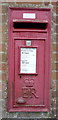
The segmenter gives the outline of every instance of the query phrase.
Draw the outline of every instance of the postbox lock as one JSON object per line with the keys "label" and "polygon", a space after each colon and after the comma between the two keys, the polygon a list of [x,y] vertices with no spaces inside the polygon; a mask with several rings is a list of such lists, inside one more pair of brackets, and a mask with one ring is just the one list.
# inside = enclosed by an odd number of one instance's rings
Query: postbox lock
{"label": "postbox lock", "polygon": [[31,46],[32,42],[31,44],[31,40],[26,40],[26,46]]}
{"label": "postbox lock", "polygon": [[16,101],[17,104],[25,104],[26,102],[25,98],[21,97],[18,97]]}

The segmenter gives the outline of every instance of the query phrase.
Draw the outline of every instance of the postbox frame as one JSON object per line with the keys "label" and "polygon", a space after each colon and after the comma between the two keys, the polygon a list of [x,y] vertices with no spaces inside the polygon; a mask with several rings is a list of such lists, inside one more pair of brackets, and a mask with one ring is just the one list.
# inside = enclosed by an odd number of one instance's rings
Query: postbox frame
{"label": "postbox frame", "polygon": [[[14,90],[13,92],[14,88],[14,85],[15,87],[14,82],[14,54],[13,53],[15,52],[14,45],[14,40],[18,39],[18,40],[21,38],[14,38],[16,37],[12,38],[12,33],[13,29],[11,32],[11,28],[13,23],[11,23],[11,18],[12,20],[11,16],[11,12],[14,10],[18,10],[16,9],[23,10],[21,9],[26,10],[24,9],[30,10],[28,9],[33,10],[37,10],[41,11],[41,10],[45,11],[49,11],[50,13],[50,20],[49,23],[51,28],[51,9],[49,8],[34,8],[36,9],[28,8],[9,8],[9,15],[8,28],[8,32],[9,30],[8,35],[9,40],[8,43],[8,67],[9,65],[8,70],[8,95],[9,93],[8,98],[8,111],[11,112],[17,112],[15,111],[22,112],[20,111],[24,112],[28,112],[26,111],[30,112],[30,107],[27,111],[27,109],[22,109],[18,107],[17,108],[14,104]],[[31,109],[32,112],[37,112],[41,111],[44,112],[48,112],[50,109],[50,97],[47,101],[46,99],[47,95],[47,92],[49,97],[50,95],[50,91],[49,93],[50,89],[50,54],[51,56],[50,51],[50,41],[51,37],[50,35],[48,42],[49,45],[48,54],[49,55],[48,62],[45,60],[47,63],[45,64],[49,64],[48,69],[47,67],[48,71],[48,75],[49,73],[48,78],[48,80],[45,80],[45,87],[46,85],[45,89],[46,89],[44,94],[45,96],[44,101],[46,105],[46,108],[45,105],[39,105],[39,109],[35,108],[37,109]],[[52,29],[48,30],[49,34],[51,34],[51,30]],[[34,32],[36,31],[38,30],[34,30]],[[41,32],[41,31],[42,30],[38,31]],[[43,38],[44,40],[46,39],[44,38]],[[12,73],[11,71],[12,68]],[[22,31],[24,31],[23,29]],[[38,39],[40,39],[39,37]],[[47,84],[48,82],[48,86]],[[9,54],[10,53],[12,54]]]}

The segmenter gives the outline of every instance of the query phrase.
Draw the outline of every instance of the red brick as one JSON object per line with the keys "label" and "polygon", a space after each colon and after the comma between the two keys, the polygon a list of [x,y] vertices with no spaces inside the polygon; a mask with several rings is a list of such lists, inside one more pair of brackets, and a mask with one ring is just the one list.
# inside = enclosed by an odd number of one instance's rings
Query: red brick
{"label": "red brick", "polygon": [[56,31],[58,34],[58,25],[56,25]]}
{"label": "red brick", "polygon": [[3,53],[2,56],[2,62],[7,62],[7,54]]}
{"label": "red brick", "polygon": [[0,13],[2,13],[2,5],[0,5]]}
{"label": "red brick", "polygon": [[56,97],[56,91],[54,91],[53,90],[52,95],[53,98]]}
{"label": "red brick", "polygon": [[2,74],[0,74],[0,80],[2,80]]}
{"label": "red brick", "polygon": [[2,42],[7,42],[8,41],[7,34],[6,32],[6,34],[4,33],[2,37]]}
{"label": "red brick", "polygon": [[58,74],[55,72],[51,72],[51,79],[54,80],[58,79]]}
{"label": "red brick", "polygon": [[56,2],[51,2],[52,5],[56,5]]}
{"label": "red brick", "polygon": [[2,44],[2,51],[7,52],[7,46],[4,42],[4,44]]}
{"label": "red brick", "polygon": [[52,44],[52,51],[56,51],[56,44]]}
{"label": "red brick", "polygon": [[3,53],[0,53],[0,63],[2,61],[3,62],[7,62],[7,54]]}
{"label": "red brick", "polygon": [[2,90],[2,82],[0,82],[0,90]]}
{"label": "red brick", "polygon": [[58,80],[58,72],[56,72],[56,80]]}
{"label": "red brick", "polygon": [[58,42],[58,35],[56,35],[56,42]]}
{"label": "red brick", "polygon": [[2,54],[0,54],[0,63],[2,60]]}
{"label": "red brick", "polygon": [[49,5],[51,3],[49,2],[45,2],[47,0],[44,0],[44,3],[45,5]]}
{"label": "red brick", "polygon": [[7,30],[8,28],[8,24],[3,23],[2,26],[2,30],[3,32]]}
{"label": "red brick", "polygon": [[2,23],[0,23],[0,32],[2,32]]}
{"label": "red brick", "polygon": [[[56,101],[53,101],[52,105],[55,109],[56,107]],[[56,97],[56,96],[55,95],[55,97]]]}
{"label": "red brick", "polygon": [[56,22],[58,25],[58,16],[56,16]]}
{"label": "red brick", "polygon": [[58,109],[56,109],[56,114],[58,118]]}
{"label": "red brick", "polygon": [[2,70],[2,64],[0,64],[0,70]]}
{"label": "red brick", "polygon": [[56,63],[56,69],[58,72],[58,63]]}
{"label": "red brick", "polygon": [[7,70],[7,65],[6,64],[2,64],[2,70]]}
{"label": "red brick", "polygon": [[58,14],[58,5],[56,8],[56,14]]}
{"label": "red brick", "polygon": [[56,54],[52,54],[51,57],[52,57],[52,61],[56,61]]}
{"label": "red brick", "polygon": [[0,12],[0,25],[2,22],[2,16]]}
{"label": "red brick", "polygon": [[2,15],[2,23],[6,23],[7,21],[7,15]]}
{"label": "red brick", "polygon": [[6,81],[6,73],[2,73],[2,80],[5,81]]}
{"label": "red brick", "polygon": [[2,34],[2,28],[0,28],[0,34]]}
{"label": "red brick", "polygon": [[53,62],[51,66],[52,70],[56,70],[56,64],[54,63]]}
{"label": "red brick", "polygon": [[7,70],[7,65],[5,64],[0,64],[0,70],[5,70],[3,71]]}
{"label": "red brick", "polygon": [[58,52],[58,44],[53,44],[52,46],[52,50]]}
{"label": "red brick", "polygon": [[0,44],[0,51],[2,51],[2,44]]}
{"label": "red brick", "polygon": [[56,44],[56,52],[58,52],[58,44]]}

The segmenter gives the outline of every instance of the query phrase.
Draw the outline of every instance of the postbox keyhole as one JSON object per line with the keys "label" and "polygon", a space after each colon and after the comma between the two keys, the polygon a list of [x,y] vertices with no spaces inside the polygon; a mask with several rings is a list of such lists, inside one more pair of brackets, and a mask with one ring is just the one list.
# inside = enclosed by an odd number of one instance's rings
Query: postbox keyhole
{"label": "postbox keyhole", "polygon": [[21,74],[20,77],[21,78],[22,78]]}

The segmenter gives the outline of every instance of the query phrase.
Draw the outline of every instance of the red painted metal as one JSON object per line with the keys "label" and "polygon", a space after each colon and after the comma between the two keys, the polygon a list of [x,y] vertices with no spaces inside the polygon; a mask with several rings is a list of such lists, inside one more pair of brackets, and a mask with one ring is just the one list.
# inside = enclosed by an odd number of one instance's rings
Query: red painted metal
{"label": "red painted metal", "polygon": [[[8,78],[8,92],[9,90],[8,99],[8,111],[10,112],[14,112],[18,111],[18,112],[22,111],[29,112],[34,111],[32,112],[44,111],[48,112],[50,108],[50,51],[51,27],[51,9],[47,8],[48,9],[44,8],[35,9],[29,8],[9,8],[9,29],[8,52],[8,69],[9,73]],[[20,73],[20,54],[21,48],[36,48],[36,73]],[[37,23],[43,23],[44,29],[42,26],[39,27],[35,29],[33,25],[31,28],[25,28],[25,26],[23,26],[23,28],[18,24],[18,26],[15,26],[15,23],[22,23],[21,22],[26,24],[27,23],[36,23],[36,25],[40,25]],[[34,13],[36,14],[36,18],[35,19],[27,18],[23,18],[22,15],[24,13]],[[32,43],[31,46],[26,46],[26,40],[31,40]],[[44,26],[45,23],[46,26]]]}

